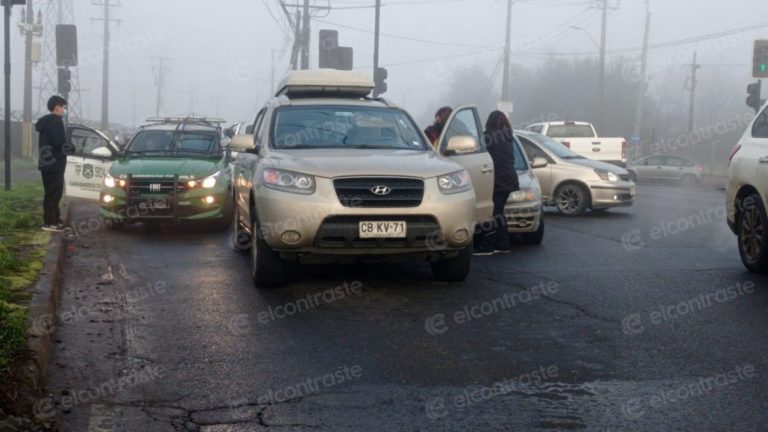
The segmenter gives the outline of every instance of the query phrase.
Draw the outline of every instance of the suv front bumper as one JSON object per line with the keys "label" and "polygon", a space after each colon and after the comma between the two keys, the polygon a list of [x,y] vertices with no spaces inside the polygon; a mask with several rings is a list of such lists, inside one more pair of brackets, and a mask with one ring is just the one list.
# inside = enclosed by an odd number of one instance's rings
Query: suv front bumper
{"label": "suv front bumper", "polygon": [[[256,212],[260,233],[270,247],[282,254],[351,256],[360,255],[387,256],[425,253],[438,255],[463,249],[471,243],[474,230],[476,206],[475,196],[473,190],[448,196],[440,192],[436,181],[425,180],[423,200],[418,207],[375,208],[342,206],[331,179],[317,178],[316,192],[311,195],[294,194],[275,190],[261,186],[255,190]],[[362,239],[359,232],[359,222],[391,221],[407,223],[406,238]]]}

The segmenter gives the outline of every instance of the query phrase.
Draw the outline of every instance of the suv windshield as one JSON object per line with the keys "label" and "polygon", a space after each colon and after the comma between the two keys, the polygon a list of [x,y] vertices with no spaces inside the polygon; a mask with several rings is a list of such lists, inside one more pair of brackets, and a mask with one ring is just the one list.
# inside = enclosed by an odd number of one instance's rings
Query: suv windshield
{"label": "suv windshield", "polygon": [[399,109],[356,106],[298,106],[281,108],[277,111],[272,130],[272,147],[276,149],[374,149],[427,151],[429,149],[420,132],[408,115]]}
{"label": "suv windshield", "polygon": [[136,135],[126,149],[126,155],[157,156],[181,156],[188,157],[192,156],[209,157],[219,155],[222,151],[219,143],[218,132],[213,129],[187,128],[167,130],[154,130],[150,129],[141,131]]}

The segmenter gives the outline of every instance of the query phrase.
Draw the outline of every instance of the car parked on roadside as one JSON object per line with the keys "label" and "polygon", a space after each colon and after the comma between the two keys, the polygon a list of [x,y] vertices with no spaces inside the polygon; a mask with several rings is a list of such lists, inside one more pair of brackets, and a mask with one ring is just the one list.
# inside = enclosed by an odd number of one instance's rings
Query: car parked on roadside
{"label": "car parked on roadside", "polygon": [[768,216],[766,212],[766,203],[768,203],[768,104],[756,117],[732,152],[726,194],[727,221],[730,228],[738,238],[738,247],[741,259],[745,267],[754,273],[768,273]]}
{"label": "car parked on roadside", "polygon": [[294,72],[282,83],[278,92],[258,113],[254,122],[254,135],[236,135],[231,142],[232,150],[239,152],[234,168],[235,199],[234,226],[235,248],[250,250],[252,279],[260,287],[281,285],[289,279],[285,261],[310,263],[420,260],[429,262],[435,278],[446,281],[462,281],[469,275],[473,255],[472,242],[476,223],[492,218],[493,162],[482,139],[482,129],[477,109],[470,106],[457,108],[448,121],[435,151],[410,115],[406,111],[383,99],[368,98],[375,85],[368,75],[345,71],[315,70]]}
{"label": "car parked on roadside", "polygon": [[518,175],[520,189],[511,194],[505,208],[509,235],[520,237],[525,244],[539,244],[543,242],[545,227],[543,213],[542,192],[539,180],[532,170],[536,168],[542,168],[547,165],[547,161],[540,158],[529,161],[519,140],[515,138],[514,152],[515,158],[515,167]]}
{"label": "car parked on roadside", "polygon": [[635,182],[664,182],[675,183],[687,186],[693,186],[700,183],[702,178],[703,166],[685,157],[670,155],[651,155],[629,162],[627,168]]}
{"label": "car parked on roadside", "polygon": [[606,210],[611,208],[632,206],[636,195],[636,186],[625,169],[612,164],[591,160],[575,153],[552,138],[537,133],[526,131],[517,131],[516,135],[531,160],[541,159],[547,162],[546,164],[534,164],[534,172],[541,185],[542,191],[542,198],[545,204],[555,206],[560,213],[567,216],[580,216],[588,210]]}
{"label": "car parked on roadside", "polygon": [[222,144],[222,133],[217,121],[198,118],[166,118],[152,120],[135,135],[122,152],[118,153],[108,146],[97,147],[89,153],[110,163],[104,174],[98,198],[101,216],[108,228],[118,228],[127,223],[140,222],[211,222],[221,228],[228,227],[232,219],[232,186],[229,150]]}

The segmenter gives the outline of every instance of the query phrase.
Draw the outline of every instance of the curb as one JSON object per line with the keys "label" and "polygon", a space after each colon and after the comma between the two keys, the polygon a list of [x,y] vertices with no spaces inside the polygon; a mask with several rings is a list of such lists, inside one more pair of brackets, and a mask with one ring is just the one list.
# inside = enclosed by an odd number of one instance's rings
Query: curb
{"label": "curb", "polygon": [[[65,258],[66,242],[63,233],[53,233],[46,247],[46,254],[43,260],[43,268],[35,285],[30,291],[32,296],[28,308],[28,314],[27,347],[32,355],[23,368],[23,377],[19,391],[21,407],[30,412],[34,411],[35,402],[45,394],[46,376],[53,352],[55,337],[56,314],[59,301],[62,276],[62,270]],[[64,215],[65,223],[70,223],[73,207],[72,203],[65,203]]]}

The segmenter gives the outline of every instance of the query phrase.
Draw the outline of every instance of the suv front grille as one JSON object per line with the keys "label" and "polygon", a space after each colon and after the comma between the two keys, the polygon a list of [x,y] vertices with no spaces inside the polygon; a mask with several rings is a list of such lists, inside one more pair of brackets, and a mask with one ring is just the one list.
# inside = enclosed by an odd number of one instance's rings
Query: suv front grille
{"label": "suv front grille", "polygon": [[[417,207],[421,205],[424,193],[424,181],[419,179],[397,178],[347,178],[334,180],[334,185],[339,199],[343,206],[357,208],[398,208]],[[388,188],[389,193],[380,195],[373,192],[374,188]]]}
{"label": "suv front grille", "polygon": [[[445,245],[440,227],[436,219],[431,216],[333,216],[325,219],[317,234],[315,243],[318,248],[338,249],[371,248],[390,248],[438,249]],[[360,239],[359,234],[359,223],[367,221],[405,221],[407,225],[407,236],[403,239]]]}

